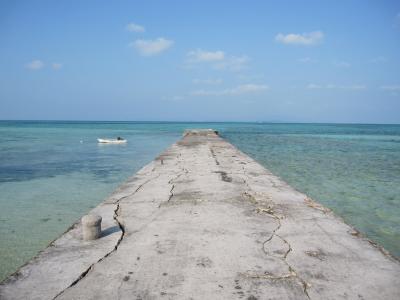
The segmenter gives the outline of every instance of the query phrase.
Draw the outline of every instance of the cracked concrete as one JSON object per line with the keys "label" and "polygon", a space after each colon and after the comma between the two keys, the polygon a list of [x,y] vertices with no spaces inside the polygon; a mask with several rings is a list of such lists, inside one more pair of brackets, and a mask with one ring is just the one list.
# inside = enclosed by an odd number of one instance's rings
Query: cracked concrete
{"label": "cracked concrete", "polygon": [[131,178],[93,211],[103,217],[104,236],[96,241],[86,242],[82,240],[80,224],[76,224],[35,258],[0,285],[0,299],[259,299],[400,299],[400,264],[383,249],[362,236],[329,210],[291,187],[210,130],[185,132],[185,136]]}

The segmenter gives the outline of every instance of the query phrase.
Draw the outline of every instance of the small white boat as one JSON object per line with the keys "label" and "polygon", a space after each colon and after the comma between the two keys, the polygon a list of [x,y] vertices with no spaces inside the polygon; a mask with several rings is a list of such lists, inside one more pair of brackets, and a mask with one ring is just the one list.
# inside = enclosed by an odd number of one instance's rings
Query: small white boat
{"label": "small white boat", "polygon": [[123,144],[127,142],[127,140],[123,139],[101,139],[99,138],[97,139],[98,143],[107,144]]}

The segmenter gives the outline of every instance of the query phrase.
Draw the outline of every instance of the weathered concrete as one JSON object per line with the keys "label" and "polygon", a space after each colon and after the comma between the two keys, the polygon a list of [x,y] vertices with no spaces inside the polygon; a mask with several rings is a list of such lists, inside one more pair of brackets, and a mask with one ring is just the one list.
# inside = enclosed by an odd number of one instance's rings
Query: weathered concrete
{"label": "weathered concrete", "polygon": [[82,228],[83,239],[87,241],[89,240],[93,240],[99,238],[101,235],[102,230],[101,229],[101,223],[102,219],[101,216],[91,214],[83,216],[81,220]]}
{"label": "weathered concrete", "polygon": [[77,224],[36,258],[0,286],[0,299],[241,299],[400,299],[400,264],[382,249],[361,236],[327,209],[292,188],[234,147],[210,131],[204,132],[191,132],[139,172],[92,212],[101,216],[107,235],[95,241],[83,241]]}

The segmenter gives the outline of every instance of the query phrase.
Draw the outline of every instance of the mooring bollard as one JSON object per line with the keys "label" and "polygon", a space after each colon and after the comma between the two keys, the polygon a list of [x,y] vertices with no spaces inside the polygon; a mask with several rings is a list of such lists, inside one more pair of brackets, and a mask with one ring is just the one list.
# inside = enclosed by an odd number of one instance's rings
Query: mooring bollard
{"label": "mooring bollard", "polygon": [[99,238],[101,234],[101,225],[102,217],[97,215],[85,215],[82,219],[82,225],[83,239],[86,240],[93,240]]}

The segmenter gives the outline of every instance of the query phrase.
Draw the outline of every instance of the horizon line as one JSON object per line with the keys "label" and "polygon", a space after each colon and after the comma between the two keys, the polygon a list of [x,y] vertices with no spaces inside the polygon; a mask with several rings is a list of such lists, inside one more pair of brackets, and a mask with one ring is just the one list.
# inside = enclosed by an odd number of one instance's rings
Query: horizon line
{"label": "horizon line", "polygon": [[328,124],[335,125],[333,124],[346,125],[400,125],[400,123],[369,123],[347,122],[311,122],[289,121],[177,121],[155,120],[87,120],[71,119],[69,120],[63,119],[5,119],[0,119],[0,122],[83,122],[87,123],[92,122],[99,122],[122,123],[237,123],[268,124]]}

